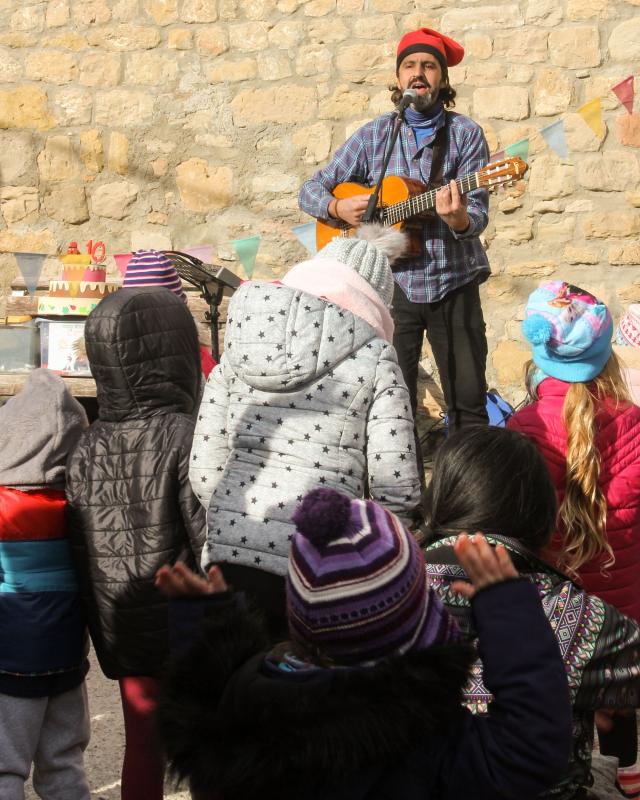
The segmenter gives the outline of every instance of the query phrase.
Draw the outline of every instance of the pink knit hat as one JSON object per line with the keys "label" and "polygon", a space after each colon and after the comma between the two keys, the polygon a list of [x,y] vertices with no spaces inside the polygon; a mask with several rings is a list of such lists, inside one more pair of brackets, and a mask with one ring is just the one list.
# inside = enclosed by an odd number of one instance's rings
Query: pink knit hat
{"label": "pink knit hat", "polygon": [[628,308],[626,313],[621,317],[618,328],[616,338],[617,343],[623,345],[629,345],[640,349],[640,304],[631,304]]}
{"label": "pink knit hat", "polygon": [[187,298],[182,286],[182,281],[173,264],[166,255],[154,250],[138,250],[133,255],[127,266],[123,284],[123,288],[135,288],[151,286],[161,286],[170,290],[186,303]]}

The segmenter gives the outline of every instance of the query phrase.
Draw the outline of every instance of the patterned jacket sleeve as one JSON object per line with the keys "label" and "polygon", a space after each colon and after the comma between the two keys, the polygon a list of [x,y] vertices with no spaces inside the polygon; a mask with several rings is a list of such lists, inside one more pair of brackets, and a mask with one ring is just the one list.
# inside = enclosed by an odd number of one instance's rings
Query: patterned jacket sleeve
{"label": "patterned jacket sleeve", "polygon": [[[598,630],[598,622],[602,622],[590,660],[584,665],[581,682],[574,700],[574,707],[583,710],[633,708],[640,707],[640,629],[637,623],[594,596],[588,596],[588,606],[585,613],[590,622],[586,630],[593,632]],[[585,646],[581,649],[583,654],[587,653],[592,645],[589,641],[590,637],[585,636]]]}
{"label": "patterned jacket sleeve", "polygon": [[420,501],[420,481],[416,462],[414,429],[409,394],[403,379],[393,348],[389,344],[383,350],[377,366],[373,401],[370,408],[367,426],[367,446],[366,451],[369,486],[371,497],[408,521],[410,514]]}
{"label": "patterned jacket sleeve", "polygon": [[330,163],[324,168],[318,171],[302,185],[299,196],[299,205],[301,209],[311,216],[317,219],[329,219],[328,206],[332,198],[332,192],[337,184],[348,181],[366,182],[367,170],[364,138],[359,130],[355,132],[336,152]]}
{"label": "patterned jacket sleeve", "polygon": [[[463,157],[457,169],[457,178],[479,171],[487,165],[489,158],[488,146],[481,127],[476,125],[466,132],[465,140],[462,146]],[[470,221],[467,229],[459,233],[450,228],[451,233],[455,239],[462,239],[481,235],[488,223],[489,192],[485,189],[477,189],[467,194],[467,211]]]}
{"label": "patterned jacket sleeve", "polygon": [[205,386],[196,424],[190,458],[189,477],[192,488],[205,510],[208,509],[212,495],[223,472],[229,453],[228,435],[226,430],[229,395],[222,365],[218,365],[211,373]]}

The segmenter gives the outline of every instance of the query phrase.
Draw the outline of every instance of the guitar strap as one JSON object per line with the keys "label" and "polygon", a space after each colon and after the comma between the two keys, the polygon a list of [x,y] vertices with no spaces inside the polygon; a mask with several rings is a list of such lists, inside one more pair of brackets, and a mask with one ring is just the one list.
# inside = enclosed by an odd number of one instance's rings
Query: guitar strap
{"label": "guitar strap", "polygon": [[437,131],[432,148],[432,160],[429,178],[427,188],[431,189],[439,187],[443,185],[443,168],[448,142],[448,123],[449,121],[448,114],[445,110],[445,121],[443,126]]}

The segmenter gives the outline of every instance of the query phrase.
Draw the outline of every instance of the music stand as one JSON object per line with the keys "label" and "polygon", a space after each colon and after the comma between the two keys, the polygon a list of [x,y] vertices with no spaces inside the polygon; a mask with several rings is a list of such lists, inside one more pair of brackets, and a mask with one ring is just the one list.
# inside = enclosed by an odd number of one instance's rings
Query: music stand
{"label": "music stand", "polygon": [[230,297],[241,282],[240,278],[224,266],[206,264],[199,259],[186,253],[178,251],[168,251],[163,252],[173,264],[180,277],[200,290],[200,294],[209,306],[209,311],[205,313],[205,319],[210,322],[211,336],[211,353],[216,362],[220,361],[218,331],[219,307],[225,294]]}

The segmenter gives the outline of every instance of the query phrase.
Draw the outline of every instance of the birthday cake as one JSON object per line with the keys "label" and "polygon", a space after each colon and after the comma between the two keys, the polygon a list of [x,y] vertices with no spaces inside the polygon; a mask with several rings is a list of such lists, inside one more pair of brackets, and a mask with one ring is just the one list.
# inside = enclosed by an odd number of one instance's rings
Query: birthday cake
{"label": "birthday cake", "polygon": [[86,316],[109,294],[117,290],[120,286],[106,283],[106,269],[91,264],[91,256],[80,254],[69,254],[59,258],[64,264],[60,278],[54,279],[49,282],[49,293],[38,299],[38,314],[62,316],[73,315]]}

